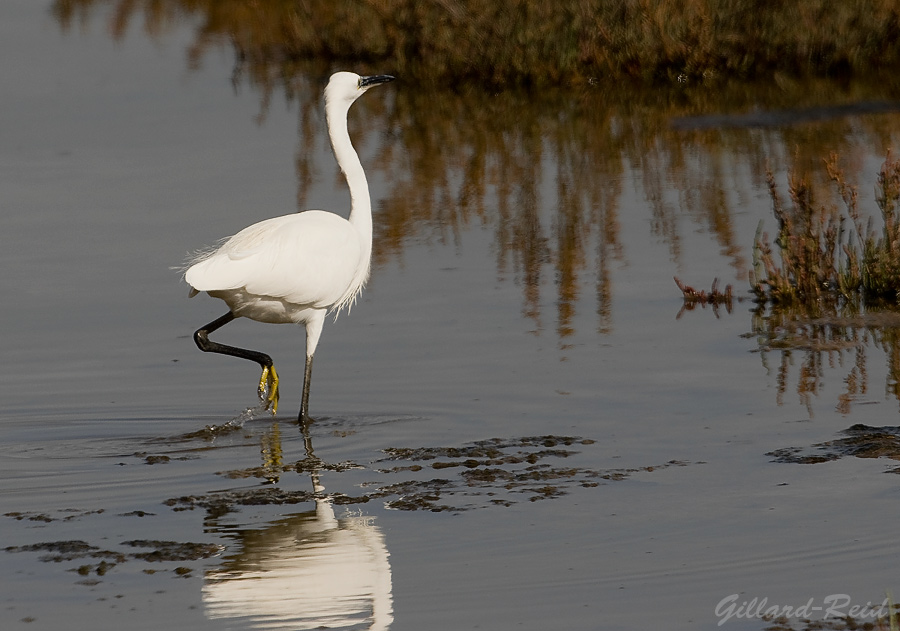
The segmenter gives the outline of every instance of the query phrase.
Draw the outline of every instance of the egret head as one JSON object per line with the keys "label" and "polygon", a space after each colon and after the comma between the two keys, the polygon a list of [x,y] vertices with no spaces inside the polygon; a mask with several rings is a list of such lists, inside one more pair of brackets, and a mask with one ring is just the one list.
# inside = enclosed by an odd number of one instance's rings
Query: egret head
{"label": "egret head", "polygon": [[393,76],[387,75],[361,76],[355,73],[342,71],[332,75],[325,90],[326,103],[344,101],[348,106],[371,87],[394,80]]}

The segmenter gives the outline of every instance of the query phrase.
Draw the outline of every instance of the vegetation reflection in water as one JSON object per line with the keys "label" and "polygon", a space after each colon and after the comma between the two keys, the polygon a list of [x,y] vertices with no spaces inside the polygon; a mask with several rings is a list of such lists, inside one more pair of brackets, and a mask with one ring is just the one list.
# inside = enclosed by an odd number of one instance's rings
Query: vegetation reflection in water
{"label": "vegetation reflection in water", "polygon": [[[825,170],[844,206],[843,212],[830,201],[821,202],[822,190],[811,188],[803,177],[790,176],[790,203],[783,203],[771,172],[768,177],[779,232],[771,245],[767,234],[758,232],[754,250],[754,269],[749,279],[759,306],[754,315],[754,332],[758,337],[764,364],[769,351],[781,349],[781,360],[778,372],[778,396],[781,403],[793,350],[805,352],[796,390],[812,415],[811,396],[818,394],[827,356],[829,366],[850,366],[837,407],[842,414],[850,413],[851,404],[864,399],[869,391],[866,351],[870,345],[883,350],[888,360],[885,393],[900,400],[900,356],[897,331],[900,327],[900,203],[900,164],[889,152],[876,178],[874,199],[880,218],[869,215],[867,222],[858,203],[858,189],[846,181],[836,153],[824,161]],[[854,358],[845,362],[845,353]]]}
{"label": "vegetation reflection in water", "polygon": [[[377,215],[373,268],[401,259],[407,243],[424,240],[458,245],[466,228],[476,225],[492,234],[498,276],[513,278],[523,292],[522,312],[539,334],[552,329],[562,347],[575,333],[576,314],[592,294],[598,334],[612,334],[615,270],[641,254],[629,250],[622,237],[623,195],[634,181],[649,213],[652,233],[667,245],[674,275],[685,258],[684,219],[714,237],[721,254],[741,283],[749,271],[753,235],[741,234],[735,217],[748,199],[768,193],[772,174],[794,173],[813,190],[830,190],[824,156],[838,154],[847,183],[871,181],[865,162],[897,146],[900,118],[895,103],[896,89],[891,82],[799,81],[781,73],[765,84],[727,84],[713,91],[689,82],[651,91],[616,81],[591,81],[567,90],[487,90],[459,83],[446,92],[417,86],[359,104],[368,111],[351,122],[351,133],[360,145],[376,149],[371,171],[392,183]],[[305,192],[318,175],[311,157],[324,134],[319,99],[321,81],[333,67],[326,61],[298,61],[284,51],[281,5],[226,3],[57,1],[53,10],[64,30],[96,15],[108,20],[113,37],[124,37],[133,18],[141,11],[146,31],[156,37],[178,21],[200,21],[187,57],[197,67],[210,49],[230,45],[235,55],[235,86],[247,83],[260,94],[262,118],[274,94],[283,93],[298,109],[298,140],[296,163],[298,208],[305,207]],[[797,353],[804,354],[796,391],[807,405],[819,392],[822,376],[829,366],[847,366],[846,391],[839,396],[838,409],[845,413],[869,392],[866,352],[871,346],[885,351],[888,363],[887,394],[900,399],[900,354],[890,316],[855,313],[810,314],[794,308],[756,311],[751,328],[766,367],[775,351],[782,355],[777,369],[780,401],[788,387],[788,373]],[[545,325],[547,304],[554,304],[553,326]],[[542,295],[552,286],[553,298]]]}

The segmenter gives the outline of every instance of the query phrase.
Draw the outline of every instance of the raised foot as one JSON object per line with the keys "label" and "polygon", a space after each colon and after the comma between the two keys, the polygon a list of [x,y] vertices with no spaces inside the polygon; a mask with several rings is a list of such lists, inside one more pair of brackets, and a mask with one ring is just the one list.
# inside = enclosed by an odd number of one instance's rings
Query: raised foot
{"label": "raised foot", "polygon": [[273,415],[277,413],[278,402],[280,394],[278,387],[278,376],[273,366],[264,366],[262,372],[258,388],[258,395],[264,409],[268,409],[271,405]]}

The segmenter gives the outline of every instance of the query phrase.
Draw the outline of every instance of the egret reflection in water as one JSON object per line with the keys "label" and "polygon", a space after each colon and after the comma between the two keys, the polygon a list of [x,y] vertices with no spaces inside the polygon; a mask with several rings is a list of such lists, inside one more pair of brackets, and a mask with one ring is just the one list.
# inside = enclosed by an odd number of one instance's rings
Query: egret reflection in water
{"label": "egret reflection in water", "polygon": [[[229,531],[237,540],[238,551],[227,557],[220,567],[207,572],[202,592],[206,616],[212,620],[239,619],[249,629],[358,629],[383,630],[389,628],[393,620],[391,568],[384,538],[373,517],[360,514],[337,517],[331,500],[320,483],[317,468],[313,467],[310,474],[315,496],[316,510],[287,516],[261,529],[245,529]],[[307,427],[303,426],[308,463],[316,463]]]}

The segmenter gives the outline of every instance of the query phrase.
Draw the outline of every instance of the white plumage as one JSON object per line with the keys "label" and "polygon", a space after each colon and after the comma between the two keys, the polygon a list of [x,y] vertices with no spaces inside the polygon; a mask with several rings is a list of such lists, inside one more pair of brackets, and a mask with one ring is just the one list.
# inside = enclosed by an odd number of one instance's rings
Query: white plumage
{"label": "white plumage", "polygon": [[234,314],[267,323],[302,323],[308,311],[339,309],[350,304],[362,288],[368,275],[369,259],[363,235],[348,221],[331,212],[312,210],[265,220],[246,228],[231,238],[215,251],[200,258],[186,272],[185,279],[191,285],[193,294],[204,291],[225,301]]}
{"label": "white plumage", "polygon": [[226,302],[229,313],[197,331],[194,337],[201,350],[228,354],[256,361],[264,368],[260,384],[260,396],[277,410],[278,391],[277,378],[268,355],[208,341],[207,335],[236,317],[244,317],[261,322],[303,324],[306,329],[306,366],[300,420],[308,420],[308,400],[312,361],[326,315],[351,305],[368,279],[372,246],[372,226],[371,205],[366,177],[358,156],[352,145],[347,128],[347,113],[353,102],[369,88],[394,79],[386,75],[363,77],[347,71],[332,75],[325,90],[326,116],[331,143],[338,163],[345,175],[351,195],[351,210],[348,220],[327,211],[311,210],[261,221],[242,230],[216,249],[195,259],[185,273],[185,280],[191,287],[191,296],[203,291]]}

